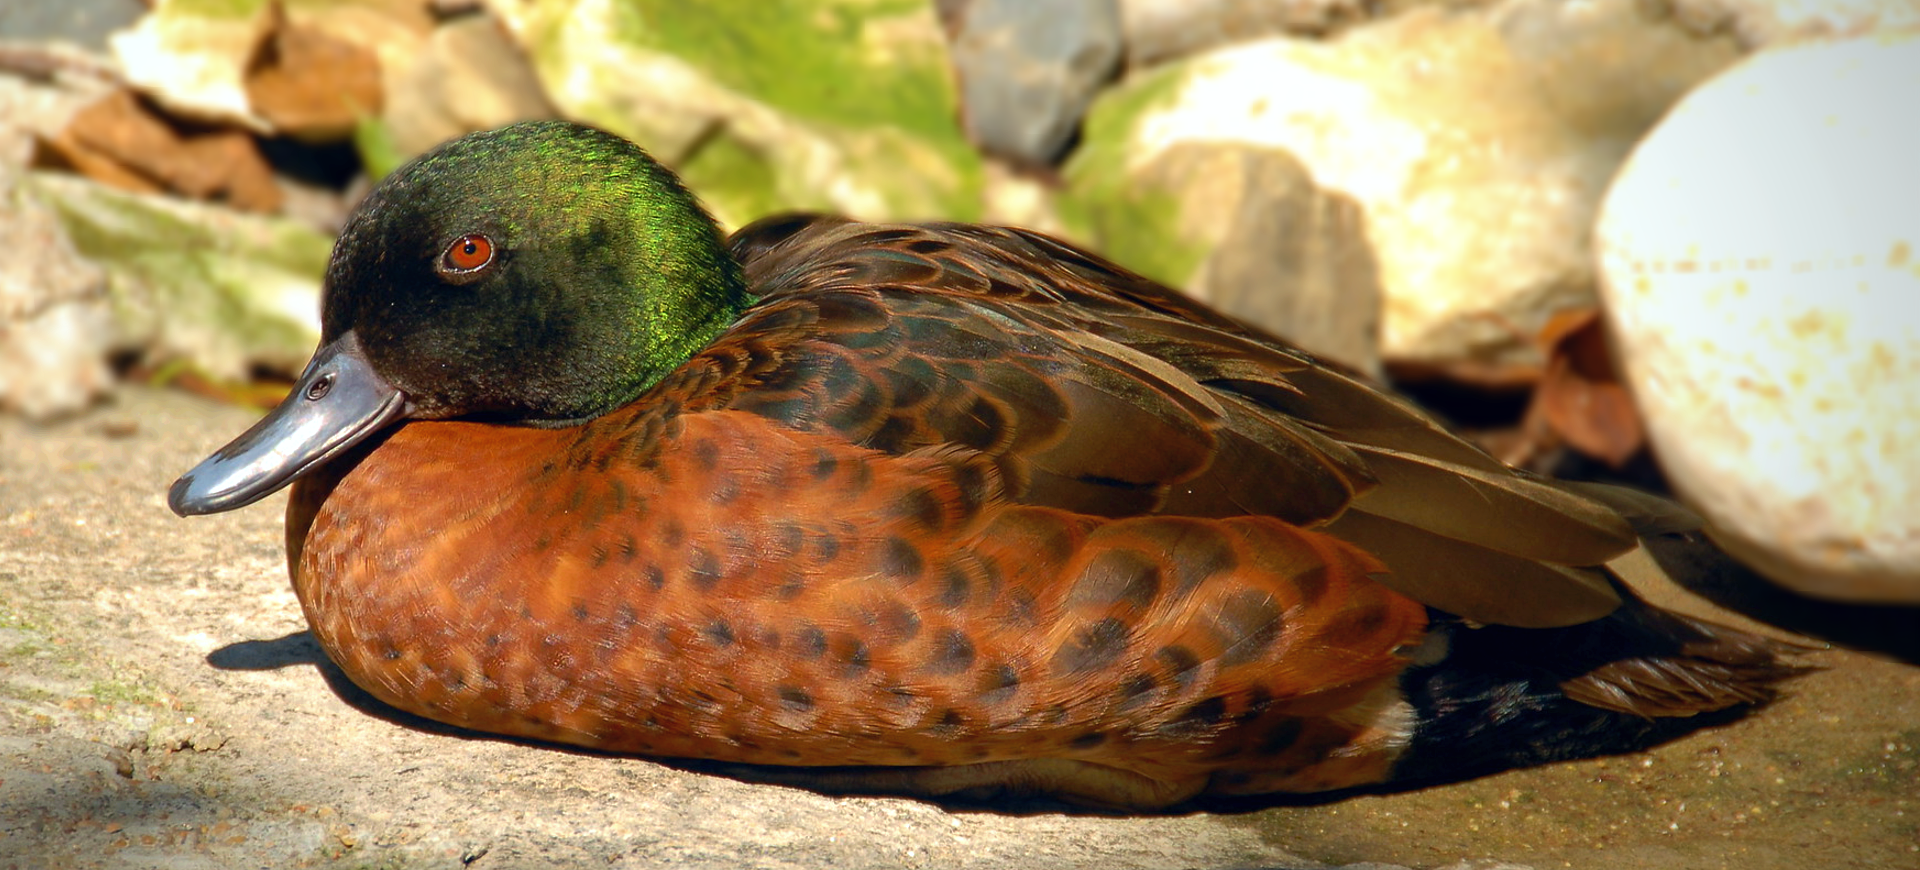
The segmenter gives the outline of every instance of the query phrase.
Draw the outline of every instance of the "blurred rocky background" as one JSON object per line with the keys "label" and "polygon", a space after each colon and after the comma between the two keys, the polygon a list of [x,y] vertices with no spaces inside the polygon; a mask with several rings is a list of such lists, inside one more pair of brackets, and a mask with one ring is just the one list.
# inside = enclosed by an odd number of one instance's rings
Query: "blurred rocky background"
{"label": "blurred rocky background", "polygon": [[[1694,744],[1633,760],[1551,768],[1438,794],[1393,797],[1348,812],[1369,834],[1330,825],[1347,806],[1263,815],[1257,825],[1184,819],[1127,825],[951,816],[907,802],[835,802],[668,774],[640,762],[533,753],[497,743],[431,743],[436,734],[346,709],[286,665],[318,663],[286,592],[270,512],[253,512],[174,551],[157,484],[204,451],[170,436],[206,416],[135,383],[219,398],[206,444],[219,443],[281,394],[316,342],[318,285],[334,233],[373,180],[442,140],[521,119],[573,117],[631,137],[678,170],[730,228],[782,209],[830,210],[872,220],[945,218],[1018,224],[1061,235],[1416,396],[1510,462],[1545,473],[1667,487],[1709,516],[1719,540],[1789,590],[1740,591],[1744,602],[1912,663],[1920,651],[1920,96],[1920,0],[281,0],[0,0],[0,497],[0,721],[33,725],[1,740],[0,813],[37,789],[96,783],[59,830],[0,825],[0,850],[72,836],[199,868],[434,854],[434,866],[522,866],[496,828],[529,802],[557,802],[531,866],[574,866],[662,836],[703,844],[674,853],[697,866],[990,864],[1050,851],[1056,866],[1287,866],[1267,837],[1353,860],[1407,852],[1393,835],[1414,818],[1440,864],[1501,838],[1553,859],[1591,847],[1612,867],[1678,867],[1721,847],[1697,828],[1744,837],[1798,811],[1751,867],[1834,866],[1833,854],[1871,854],[1855,867],[1920,862],[1915,770],[1914,670],[1851,654],[1751,725],[1752,745]],[[264,692],[313,734],[353,734],[382,748],[299,746],[319,766],[294,776],[281,747],[194,722],[260,716]],[[427,779],[492,795],[468,820],[469,795],[445,793],[423,823],[397,811],[420,764]],[[250,817],[231,797],[270,781],[315,798]],[[575,819],[574,778],[630,804],[621,820]],[[143,599],[62,573],[78,565],[182,592]],[[227,813],[183,836],[153,811],[163,791],[183,815]],[[772,831],[803,847],[784,865],[758,851]],[[75,630],[119,637],[104,653],[71,641]],[[116,799],[127,822],[93,822],[96,803]],[[1566,842],[1535,842],[1541,818],[1557,819]],[[76,496],[72,476],[121,482]],[[822,818],[884,845],[819,830]],[[83,741],[44,730],[77,721]]]}
{"label": "blurred rocky background", "polygon": [[516,120],[566,115],[627,135],[679,170],[730,227],[781,209],[823,209],[875,220],[941,218],[1015,223],[1059,234],[1439,406],[1509,462],[1568,475],[1614,474],[1659,486],[1648,448],[1730,544],[1780,582],[1833,598],[1920,602],[1920,167],[1914,89],[1920,87],[1920,0],[763,0],[694,4],[655,0],[36,0],[0,9],[0,242],[0,407],[38,419],[79,410],[124,377],[264,402],[314,344],[317,283],[332,234],[373,179],[441,140]]}

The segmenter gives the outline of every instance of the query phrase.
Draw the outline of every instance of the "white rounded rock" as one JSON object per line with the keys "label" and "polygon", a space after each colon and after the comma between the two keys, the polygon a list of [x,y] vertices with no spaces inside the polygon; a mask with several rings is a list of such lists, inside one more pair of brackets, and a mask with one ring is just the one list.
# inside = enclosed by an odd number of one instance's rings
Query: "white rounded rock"
{"label": "white rounded rock", "polygon": [[1597,232],[1605,308],[1654,446],[1678,491],[1710,520],[1715,535],[1728,549],[1777,581],[1805,593],[1839,599],[1920,602],[1920,95],[1920,33],[1882,33],[1859,39],[1799,44],[1758,53],[1689,95],[1638,147],[1609,192]]}

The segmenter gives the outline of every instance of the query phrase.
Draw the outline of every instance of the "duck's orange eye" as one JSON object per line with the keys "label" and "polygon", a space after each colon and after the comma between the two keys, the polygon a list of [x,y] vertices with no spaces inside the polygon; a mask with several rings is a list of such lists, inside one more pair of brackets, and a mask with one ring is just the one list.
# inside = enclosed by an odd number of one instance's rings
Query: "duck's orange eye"
{"label": "duck's orange eye", "polygon": [[457,274],[472,273],[488,265],[494,259],[494,246],[490,239],[481,234],[468,234],[455,239],[447,248],[441,258],[439,266],[443,273]]}

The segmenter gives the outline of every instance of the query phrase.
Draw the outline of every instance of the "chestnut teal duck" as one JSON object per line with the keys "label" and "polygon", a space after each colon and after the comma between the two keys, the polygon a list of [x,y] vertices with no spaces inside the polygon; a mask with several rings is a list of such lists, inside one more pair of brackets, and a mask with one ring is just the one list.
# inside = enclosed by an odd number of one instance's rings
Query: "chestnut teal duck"
{"label": "chestnut teal duck", "polygon": [[954,223],[876,224],[810,214],[766,218],[727,237],[674,175],[626,140],[570,122],[536,122],[470,135],[425,154],[378,185],[343,229],[324,279],[322,344],[284,404],[173,485],[169,503],[182,516],[237,509],[291,484],[285,534],[293,584],[315,639],[351,680],[390,706],[462,728],[621,753],[760,766],[817,789],[926,795],[1034,794],[1123,811],[1165,808],[1202,796],[1308,792],[1453,779],[1501,768],[1638,748],[1766,701],[1796,668],[1775,642],[1645,605],[1616,576],[1651,536],[1700,536],[1689,513],[1649,495],[1545,480],[1504,466],[1401,398],[1268,334],[1074,246],[1028,230]]}

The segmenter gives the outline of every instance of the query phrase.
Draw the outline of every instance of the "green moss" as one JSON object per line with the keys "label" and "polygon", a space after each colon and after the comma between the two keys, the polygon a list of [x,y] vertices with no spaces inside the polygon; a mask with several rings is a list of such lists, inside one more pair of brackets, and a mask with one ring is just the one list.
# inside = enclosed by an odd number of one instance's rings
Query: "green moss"
{"label": "green moss", "polygon": [[48,705],[57,703],[60,699],[58,695],[36,687],[28,686],[6,681],[0,681],[0,698],[31,704],[39,704]]}
{"label": "green moss", "polygon": [[1211,251],[1207,246],[1183,240],[1180,230],[1181,203],[1176,197],[1163,191],[1144,187],[1109,196],[1063,196],[1058,205],[1062,220],[1077,237],[1090,239],[1097,250],[1117,263],[1157,281],[1176,287],[1186,285]]}
{"label": "green moss", "polygon": [[132,705],[151,705],[159,703],[157,698],[144,687],[111,681],[96,681],[87,689],[87,694],[100,703]]}
{"label": "green moss", "polygon": [[[28,659],[39,657],[52,651],[44,623],[33,619],[16,608],[0,603],[0,645],[0,666],[9,666],[21,663]],[[16,577],[11,574],[0,574],[0,582],[14,581]]]}
{"label": "green moss", "polygon": [[[33,620],[22,611],[4,603],[0,603],[0,629],[11,629],[40,632],[44,630],[42,624]],[[18,581],[17,575],[10,573],[0,573],[0,583],[9,583]]]}
{"label": "green moss", "polygon": [[[57,672],[72,670],[70,659],[60,657],[64,654],[71,654],[71,650],[55,646],[44,621],[32,617],[16,608],[0,602],[0,699],[31,705],[52,705],[60,701],[60,696],[45,689],[16,682],[12,678],[50,669]],[[16,713],[21,711],[0,708],[0,713]],[[14,575],[0,575],[0,580],[12,580]]]}
{"label": "green moss", "polygon": [[[958,102],[942,42],[930,34],[924,47],[881,35],[887,31],[925,30],[926,5],[914,0],[725,0],[692,5],[660,0],[634,0],[618,7],[615,28],[620,40],[683,58],[719,85],[770,106],[829,139],[896,130],[914,139],[948,166],[952,184],[930,190],[925,176],[899,180],[888,176],[899,164],[875,163],[850,167],[853,177],[892,194],[901,186],[919,188],[919,196],[909,196],[893,217],[968,217],[977,214],[984,170],[958,125]],[[817,207],[825,201],[820,191],[796,191],[792,178],[781,178],[780,208]],[[717,160],[737,162],[739,155],[721,153]],[[924,214],[930,194],[938,212]]]}
{"label": "green moss", "polygon": [[1064,169],[1069,186],[1057,205],[1063,222],[1075,236],[1091,240],[1108,257],[1144,275],[1175,286],[1185,285],[1209,253],[1209,246],[1184,234],[1181,202],[1174,193],[1140,182],[1128,164],[1134,131],[1141,118],[1177,99],[1183,78],[1177,65],[1142,76],[1097,101],[1085,120],[1083,143]]}
{"label": "green moss", "polygon": [[801,204],[783,202],[777,193],[778,181],[775,169],[764,156],[722,131],[702,145],[678,170],[684,181],[696,192],[723,223],[737,227],[765,215]]}
{"label": "green moss", "polygon": [[1124,149],[1137,122],[1146,115],[1170,106],[1176,102],[1184,88],[1186,68],[1180,64],[1157,68],[1128,80],[1124,85],[1107,91],[1090,107],[1084,122],[1084,144],[1079,154],[1085,157],[1088,148]]}
{"label": "green moss", "polygon": [[[633,139],[678,170],[727,223],[737,224],[776,210],[830,209],[875,219],[974,218],[980,213],[985,167],[960,130],[956,95],[945,58],[945,44],[928,4],[914,0],[722,0],[704,5],[632,0],[605,5],[554,1],[530,16],[528,53],[567,113]],[[631,67],[654,65],[667,76],[690,75],[719,102],[748,101],[772,111],[731,118],[705,118],[697,112],[656,112],[646,99],[634,96]],[[581,14],[593,18],[591,35],[581,31]]]}
{"label": "green moss", "polygon": [[933,45],[918,55],[885,57],[867,47],[867,28],[884,26],[889,19],[925,14],[925,4],[911,0],[718,0],[708,3],[685,3],[674,0],[633,0],[620,6],[615,30],[619,39],[687,58],[720,83],[800,118],[853,127],[890,124],[932,140],[962,141],[957,122],[957,100],[948,73],[943,47]]}
{"label": "green moss", "polygon": [[353,139],[354,148],[362,163],[369,179],[376,182],[400,167],[412,156],[403,152],[395,140],[390,127],[377,116],[362,115],[354,130]]}
{"label": "green moss", "polygon": [[219,19],[249,19],[265,7],[267,0],[166,0],[156,9],[156,13],[172,18],[183,17],[193,17]]}
{"label": "green moss", "polygon": [[935,144],[887,126],[860,131],[848,131],[840,137],[839,145],[848,155],[850,181],[873,186],[887,202],[881,213],[855,216],[872,219],[948,219],[964,221],[977,220],[982,210],[981,191],[985,172],[977,156],[969,151],[967,160],[955,160]]}

